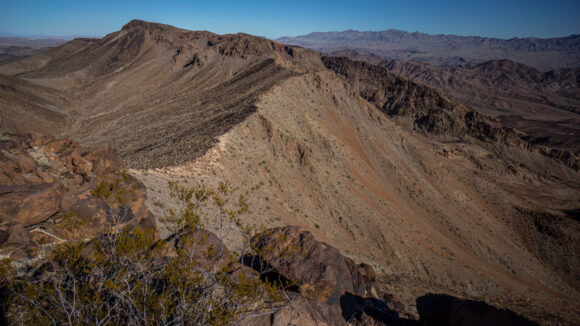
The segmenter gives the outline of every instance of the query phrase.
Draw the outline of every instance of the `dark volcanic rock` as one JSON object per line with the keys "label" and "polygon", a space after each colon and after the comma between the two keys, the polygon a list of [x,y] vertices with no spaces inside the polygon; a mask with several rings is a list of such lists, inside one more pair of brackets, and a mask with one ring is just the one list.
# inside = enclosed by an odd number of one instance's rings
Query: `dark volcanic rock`
{"label": "dark volcanic rock", "polygon": [[241,322],[241,325],[248,326],[260,326],[264,325],[277,326],[297,325],[312,326],[326,325],[329,326],[344,326],[348,325],[341,315],[340,312],[336,306],[307,299],[297,294],[289,293],[291,299],[291,303],[283,308],[272,313],[246,319]]}
{"label": "dark volcanic rock", "polygon": [[413,319],[405,312],[405,308],[403,304],[395,300],[391,296],[385,300],[381,300],[369,297],[365,298],[350,294],[346,294],[341,297],[341,305],[342,315],[347,321],[365,325],[369,324],[374,325],[420,325],[417,321]]}
{"label": "dark volcanic rock", "polygon": [[296,282],[300,293],[306,298],[331,304],[339,304],[342,297],[346,292],[365,297],[370,296],[378,297],[378,288],[375,274],[371,267],[365,264],[356,264],[350,259],[342,255],[337,249],[322,242],[317,241],[311,233],[296,227],[291,226],[287,227],[270,229],[257,236],[253,240],[253,245],[264,261],[275,269],[280,275],[289,280]]}
{"label": "dark volcanic rock", "polygon": [[187,245],[182,235],[178,234],[173,234],[163,240],[166,244],[164,247],[165,249],[162,256],[173,257],[177,255],[177,250],[186,250],[188,256],[190,256],[198,263],[204,266],[208,264],[213,264],[217,259],[217,267],[222,268],[233,263],[231,253],[216,234],[205,230],[199,230],[189,237],[188,240],[195,242],[195,246]]}
{"label": "dark volcanic rock", "polygon": [[[17,249],[25,249],[28,253],[44,244],[58,242],[71,237],[93,238],[112,224],[111,216],[116,215],[120,220],[120,226],[132,226],[155,227],[154,216],[146,209],[144,187],[139,181],[125,173],[121,162],[110,149],[102,148],[86,153],[82,153],[78,143],[67,140],[56,140],[52,138],[36,138],[5,134],[0,137],[0,212],[1,250],[7,254]],[[106,201],[103,196],[95,193],[97,186],[107,193],[114,186],[119,193],[125,194],[123,201],[118,207],[110,207],[113,203]],[[111,214],[115,208],[117,214]]]}

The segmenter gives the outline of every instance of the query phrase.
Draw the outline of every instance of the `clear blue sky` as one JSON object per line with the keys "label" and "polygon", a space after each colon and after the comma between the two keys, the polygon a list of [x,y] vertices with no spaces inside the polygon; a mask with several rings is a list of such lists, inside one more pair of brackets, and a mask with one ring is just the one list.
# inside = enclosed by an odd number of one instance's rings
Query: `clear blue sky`
{"label": "clear blue sky", "polygon": [[102,36],[119,29],[133,18],[164,23],[192,30],[209,30],[220,34],[242,32],[274,38],[282,36],[293,36],[316,31],[340,31],[349,29],[378,31],[393,28],[412,32],[417,31],[434,34],[442,33],[449,34],[487,36],[506,38],[531,36],[552,37],[580,34],[580,0],[530,0],[504,1],[490,0],[471,1],[429,0],[367,1],[363,0],[347,1],[314,0],[258,1],[245,0],[233,1],[159,0],[155,1],[63,0],[0,0],[0,33],[24,36],[63,36],[67,35]]}

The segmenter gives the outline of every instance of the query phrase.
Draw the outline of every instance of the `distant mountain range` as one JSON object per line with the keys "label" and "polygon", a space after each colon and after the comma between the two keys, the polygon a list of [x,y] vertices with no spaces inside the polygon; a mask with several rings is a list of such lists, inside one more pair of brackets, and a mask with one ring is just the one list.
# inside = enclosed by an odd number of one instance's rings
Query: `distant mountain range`
{"label": "distant mountain range", "polygon": [[0,37],[0,47],[18,46],[19,47],[41,48],[50,47],[56,46],[65,43],[71,39],[59,38],[35,38],[13,37]]}
{"label": "distant mountain range", "polygon": [[58,38],[30,38],[6,36],[4,37],[0,37],[0,63],[7,63],[16,59],[36,54],[48,47],[52,47],[60,45],[68,41],[68,39]]}
{"label": "distant mountain range", "polygon": [[567,37],[542,39],[538,38],[519,38],[505,39],[481,37],[448,35],[433,35],[416,32],[412,33],[390,29],[385,31],[373,32],[364,32],[352,30],[340,32],[317,32],[295,37],[283,37],[276,40],[281,43],[306,47],[322,52],[328,53],[341,50],[352,49],[364,54],[372,53],[386,59],[394,59],[406,61],[419,61],[437,65],[449,65],[472,62],[505,59],[526,64],[540,70],[545,71],[560,68],[570,68],[580,66],[580,35],[571,35]]}

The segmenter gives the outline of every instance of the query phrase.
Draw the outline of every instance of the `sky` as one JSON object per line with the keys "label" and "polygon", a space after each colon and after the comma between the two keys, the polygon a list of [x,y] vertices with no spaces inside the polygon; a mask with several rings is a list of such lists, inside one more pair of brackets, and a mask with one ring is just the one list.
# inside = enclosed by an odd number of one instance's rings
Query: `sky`
{"label": "sky", "polygon": [[0,35],[37,37],[44,36],[102,36],[118,30],[126,23],[133,19],[139,19],[167,24],[191,30],[206,30],[221,34],[242,32],[272,38],[307,34],[311,32],[340,31],[351,29],[365,31],[378,31],[392,28],[412,32],[417,31],[432,34],[448,34],[481,36],[505,38],[534,36],[543,38],[567,36],[571,34],[580,34],[580,0],[512,0],[459,1],[443,0],[371,0],[342,1],[318,0],[253,1],[249,0],[230,1],[162,0],[118,1],[102,0],[44,0],[40,1],[20,0],[0,0]]}

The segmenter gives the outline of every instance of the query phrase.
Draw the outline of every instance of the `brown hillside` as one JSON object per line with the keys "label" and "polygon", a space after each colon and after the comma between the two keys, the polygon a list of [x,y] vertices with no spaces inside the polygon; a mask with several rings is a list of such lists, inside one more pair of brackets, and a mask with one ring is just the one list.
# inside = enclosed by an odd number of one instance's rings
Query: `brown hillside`
{"label": "brown hillside", "polygon": [[427,64],[390,60],[381,62],[380,65],[395,73],[440,90],[455,100],[470,106],[485,114],[497,117],[505,124],[526,132],[533,142],[578,151],[580,147],[580,68],[555,70],[548,72],[541,72],[535,69],[509,60],[491,61],[484,63],[451,67],[433,66]]}
{"label": "brown hillside", "polygon": [[[62,134],[73,137],[90,146],[112,144],[128,164],[135,167],[158,166],[179,163],[198,156],[209,148],[218,136],[253,112],[256,96],[282,80],[296,73],[312,69],[316,62],[308,57],[314,55],[312,51],[292,48],[261,38],[239,34],[222,36],[207,32],[192,32],[164,25],[133,20],[120,31],[110,34],[100,40],[78,39],[38,55],[0,67],[0,72],[60,91],[71,102],[58,108],[74,121]],[[5,129],[20,130],[22,121],[14,121]]]}

